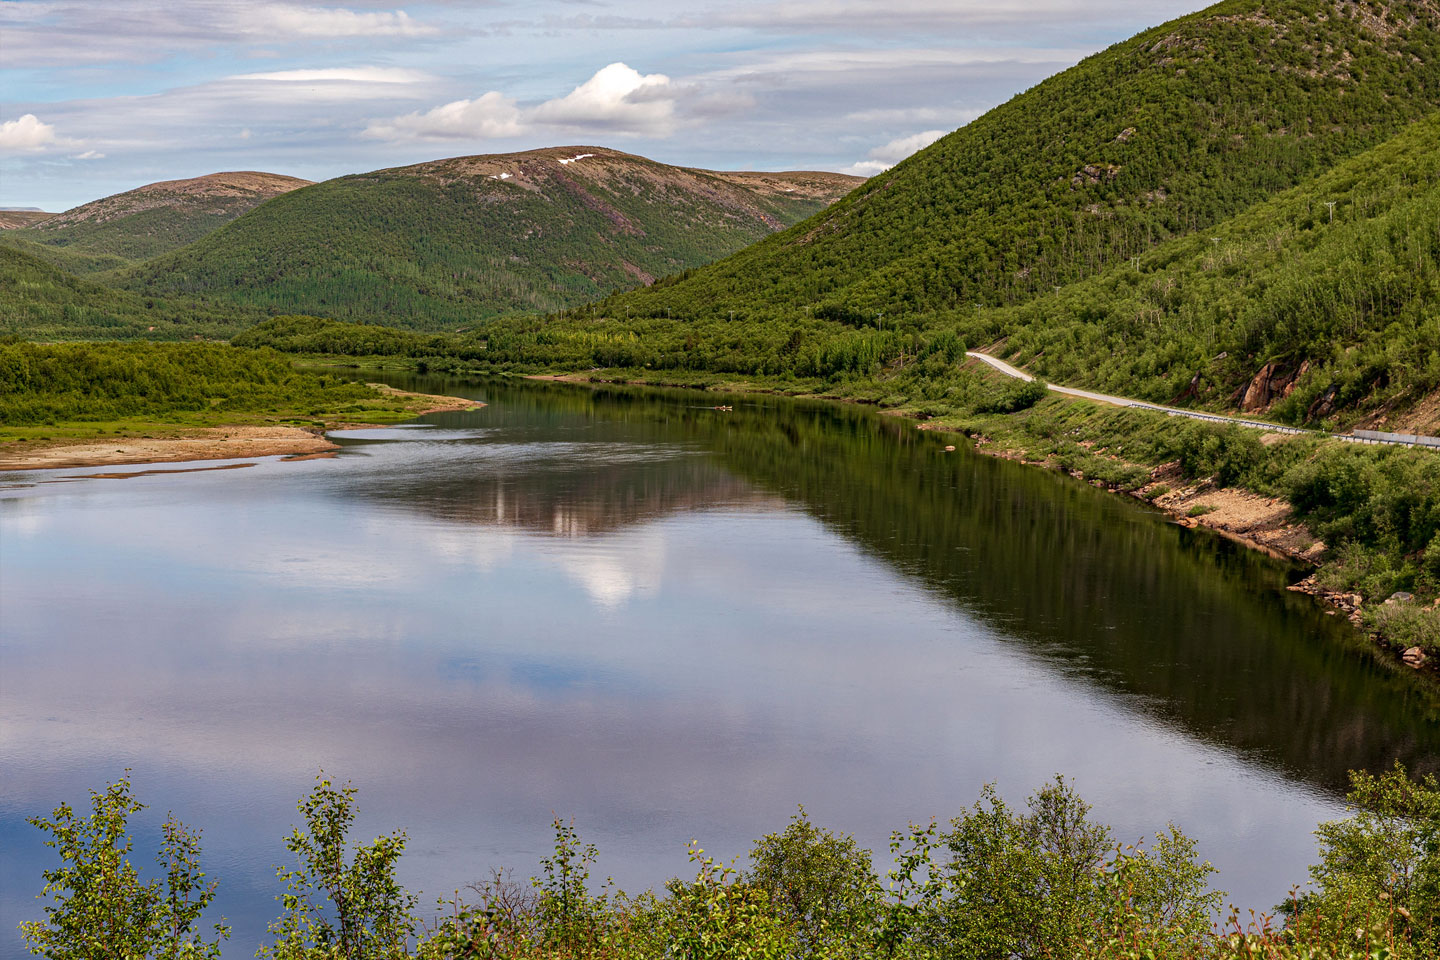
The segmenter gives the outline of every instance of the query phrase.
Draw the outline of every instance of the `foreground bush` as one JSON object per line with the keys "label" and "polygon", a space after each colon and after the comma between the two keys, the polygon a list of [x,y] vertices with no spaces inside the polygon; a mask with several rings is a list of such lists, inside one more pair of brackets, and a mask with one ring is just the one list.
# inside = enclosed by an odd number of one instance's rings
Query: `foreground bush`
{"label": "foreground bush", "polygon": [[[1282,905],[1283,924],[1262,913],[1243,923],[1237,910],[1217,929],[1211,923],[1223,895],[1209,888],[1210,864],[1200,861],[1194,843],[1172,825],[1145,848],[1119,845],[1060,777],[1015,810],[988,786],[977,803],[948,824],[913,824],[891,836],[892,867],[882,879],[855,840],[815,826],[801,809],[787,827],[756,842],[747,869],[717,860],[692,843],[693,879],[676,879],[637,896],[589,883],[598,850],[582,842],[572,824],[555,821],[555,851],[527,886],[497,872],[424,918],[394,875],[406,841],[403,832],[358,845],[348,839],[356,790],[321,778],[298,806],[305,823],[285,840],[297,864],[279,868],[281,913],[256,956],[278,960],[620,960],[800,960],[1011,960],[1419,960],[1440,955],[1440,783],[1433,775],[1415,782],[1398,767],[1385,775],[1352,775],[1352,818],[1320,825],[1321,858],[1311,871],[1311,888]],[[219,925],[209,942],[196,929],[216,890],[199,869],[198,835],[169,820],[160,859],[167,879],[144,884],[129,861],[128,815],[140,809],[123,780],[92,797],[93,814],[82,820],[66,804],[33,824],[51,834],[66,866],[46,873],[47,919],[21,925],[33,953],[55,958],[214,958],[229,930]]]}

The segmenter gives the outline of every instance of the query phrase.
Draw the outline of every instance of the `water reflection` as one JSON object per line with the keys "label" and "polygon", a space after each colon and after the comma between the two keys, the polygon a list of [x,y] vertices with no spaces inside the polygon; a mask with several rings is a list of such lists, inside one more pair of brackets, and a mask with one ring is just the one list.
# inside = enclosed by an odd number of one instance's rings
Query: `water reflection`
{"label": "water reflection", "polygon": [[912,428],[858,412],[776,401],[708,411],[693,396],[486,383],[485,410],[426,418],[432,426],[352,434],[340,458],[213,473],[47,484],[65,471],[0,480],[0,837],[5,842],[0,927],[32,914],[44,851],[22,819],[133,767],[139,795],[201,826],[238,935],[229,956],[249,955],[273,909],[271,874],[297,796],[318,767],[362,785],[362,831],[410,830],[405,881],[438,895],[505,863],[529,871],[543,852],[550,812],[572,815],[603,851],[602,869],[634,888],[680,871],[691,835],[727,856],[783,822],[797,802],[873,847],[906,819],[953,815],[989,779],[1016,797],[1063,769],[1128,840],[1173,818],[1197,836],[1241,902],[1267,906],[1303,875],[1314,821],[1338,813],[1331,791],[1349,765],[1436,762],[1434,714],[1413,689],[1356,654],[1332,620],[1283,590],[1283,569],[1073,483],[983,458],[949,455]]}
{"label": "water reflection", "polygon": [[[911,425],[828,405],[742,400],[726,415],[698,405],[690,394],[494,383],[486,393],[506,408],[545,405],[547,429],[564,431],[599,418],[605,425],[590,441],[604,448],[621,437],[677,451],[669,462],[601,455],[591,458],[574,448],[538,451],[518,488],[503,474],[463,469],[397,476],[382,489],[359,481],[352,492],[450,519],[492,522],[491,502],[503,503],[534,530],[577,510],[588,514],[582,530],[601,530],[707,504],[793,502],[871,554],[994,625],[1065,670],[1144,703],[1142,709],[1327,789],[1343,791],[1349,769],[1379,769],[1398,758],[1417,771],[1440,770],[1440,713],[1434,696],[1408,676],[1376,663],[1352,631],[1309,600],[1286,592],[1286,566],[1207,533],[1177,528],[1119,498],[1018,465],[960,452],[949,457]],[[436,425],[464,422],[463,414],[435,416]]]}

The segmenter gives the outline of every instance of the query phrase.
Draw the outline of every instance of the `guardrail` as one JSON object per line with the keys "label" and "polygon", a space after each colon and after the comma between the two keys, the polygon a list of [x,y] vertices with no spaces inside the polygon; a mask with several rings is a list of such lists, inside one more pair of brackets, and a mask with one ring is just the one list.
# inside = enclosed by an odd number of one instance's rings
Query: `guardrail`
{"label": "guardrail", "polygon": [[1352,435],[1357,442],[1368,443],[1384,443],[1426,447],[1440,449],[1440,437],[1414,434],[1401,434],[1367,430],[1353,430]]}
{"label": "guardrail", "polygon": [[[1368,430],[1355,430],[1350,434],[1338,434],[1177,408],[1070,388],[1047,384],[1048,388],[1057,392],[1134,408],[1145,409],[1169,415],[1220,423],[1224,423],[1271,432],[1296,435],[1314,435],[1351,443],[1409,446],[1440,450],[1440,437],[1415,434],[1402,434]],[[1029,381],[1034,377],[998,359],[982,353],[967,351],[967,355],[983,361],[1010,376]]]}
{"label": "guardrail", "polygon": [[1128,406],[1165,413],[1169,415],[1214,422],[1225,423],[1273,432],[1298,435],[1309,434],[1317,434],[1322,432],[1258,421],[1254,421],[1168,407],[1136,401],[1132,402]]}

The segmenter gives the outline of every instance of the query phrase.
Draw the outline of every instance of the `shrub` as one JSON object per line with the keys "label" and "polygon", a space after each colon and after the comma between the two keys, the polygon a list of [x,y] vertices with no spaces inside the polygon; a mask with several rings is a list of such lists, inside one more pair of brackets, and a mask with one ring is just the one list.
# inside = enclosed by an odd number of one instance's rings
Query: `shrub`
{"label": "shrub", "polygon": [[1042,381],[1035,379],[1011,387],[999,397],[984,403],[978,408],[978,412],[987,413],[1015,413],[1031,408],[1048,395],[1048,386]]}
{"label": "shrub", "polygon": [[58,851],[64,865],[44,873],[46,884],[41,895],[55,900],[45,908],[46,920],[20,923],[21,934],[34,953],[62,960],[105,960],[146,956],[219,958],[221,942],[229,937],[229,929],[219,922],[214,928],[214,939],[207,941],[197,929],[198,920],[215,896],[217,885],[199,869],[200,834],[169,816],[162,827],[163,844],[155,859],[165,872],[165,881],[143,882],[128,857],[133,848],[128,825],[129,817],[145,808],[132,797],[129,780],[124,777],[101,792],[91,791],[91,815],[82,818],[63,802],[48,818],[30,818],[28,822],[52,836],[44,844]]}

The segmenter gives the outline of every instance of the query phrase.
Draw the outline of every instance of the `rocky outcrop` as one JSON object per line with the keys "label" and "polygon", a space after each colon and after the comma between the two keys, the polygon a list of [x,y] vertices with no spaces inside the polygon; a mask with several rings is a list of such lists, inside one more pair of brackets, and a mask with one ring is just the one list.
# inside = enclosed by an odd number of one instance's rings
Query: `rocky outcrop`
{"label": "rocky outcrop", "polygon": [[1307,411],[1307,419],[1312,421],[1322,419],[1329,416],[1335,412],[1339,388],[1337,384],[1332,384],[1311,404]]}
{"label": "rocky outcrop", "polygon": [[1234,400],[1244,412],[1253,412],[1265,409],[1276,400],[1289,396],[1296,384],[1311,369],[1308,361],[1302,362],[1298,368],[1288,369],[1277,360],[1264,365],[1250,381],[1236,392]]}
{"label": "rocky outcrop", "polygon": [[1069,180],[1073,186],[1088,186],[1111,182],[1117,178],[1122,168],[1113,164],[1106,163],[1102,164],[1088,164],[1083,167]]}

